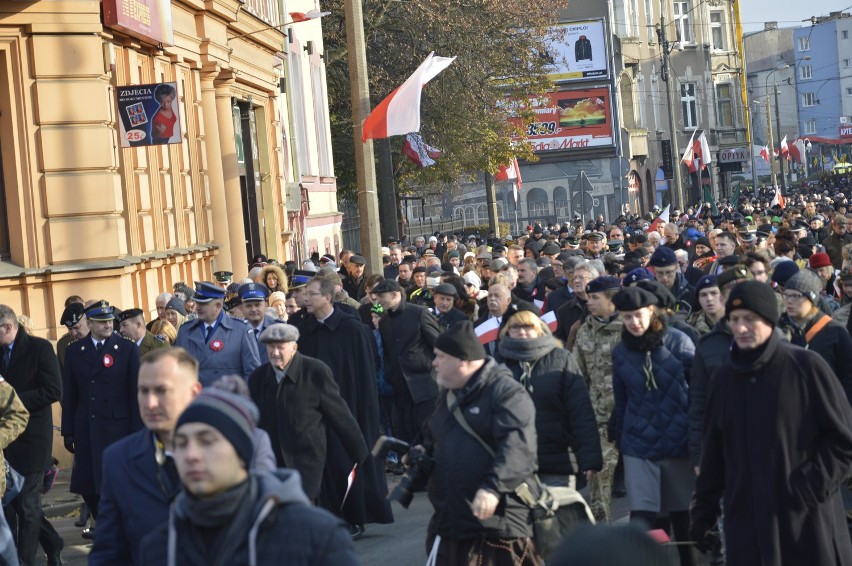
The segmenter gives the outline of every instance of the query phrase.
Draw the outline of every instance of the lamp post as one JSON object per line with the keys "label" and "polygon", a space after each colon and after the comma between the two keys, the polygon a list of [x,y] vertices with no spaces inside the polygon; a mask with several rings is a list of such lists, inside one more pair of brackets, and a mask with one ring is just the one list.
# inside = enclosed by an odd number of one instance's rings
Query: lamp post
{"label": "lamp post", "polygon": [[805,146],[805,156],[804,160],[805,166],[805,180],[807,181],[809,174],[809,154],[812,149],[812,144],[809,138],[804,138]]}
{"label": "lamp post", "polygon": [[[776,67],[768,73],[765,79],[766,104],[767,134],[768,138],[770,165],[771,181],[774,189],[778,189],[777,179],[775,169],[774,145],[771,115],[770,100],[768,88],[768,79],[778,71],[789,68],[790,65],[785,63]],[[781,194],[784,195],[786,186],[783,176],[783,164],[781,171],[782,177],[782,187]],[[776,114],[777,112],[777,85],[773,82],[776,92],[775,96],[776,102]],[[780,122],[779,124],[779,136],[780,134]]]}
{"label": "lamp post", "polygon": [[668,114],[672,146],[673,168],[675,188],[671,192],[672,207],[684,209],[683,189],[680,155],[677,136],[675,108],[669,82],[670,52],[677,44],[670,44],[666,37],[665,3],[661,0],[661,14],[660,23],[656,30],[661,50],[661,77],[665,84],[665,91],[668,109]]}

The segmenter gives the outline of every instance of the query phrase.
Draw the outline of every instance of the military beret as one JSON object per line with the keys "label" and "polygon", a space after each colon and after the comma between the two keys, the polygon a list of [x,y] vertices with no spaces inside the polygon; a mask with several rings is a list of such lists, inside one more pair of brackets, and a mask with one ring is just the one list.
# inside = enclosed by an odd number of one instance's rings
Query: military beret
{"label": "military beret", "polygon": [[265,301],[270,293],[269,289],[264,285],[253,283],[247,283],[240,286],[238,290],[240,297],[243,302],[252,301]]}
{"label": "military beret", "polygon": [[453,250],[447,253],[448,258],[459,258],[460,256],[460,254],[458,250]]}
{"label": "military beret", "polygon": [[703,275],[698,281],[695,286],[696,297],[700,291],[706,288],[718,287],[719,285],[718,280],[716,275]]}
{"label": "military beret", "polygon": [[443,283],[436,286],[432,291],[433,295],[438,294],[450,296],[454,297],[458,296],[458,292],[455,286],[451,284],[447,283]]}
{"label": "military beret", "polygon": [[127,309],[121,312],[121,313],[117,318],[118,322],[120,323],[127,320],[144,315],[143,314],[143,310],[139,308],[130,308],[132,309]]}
{"label": "military beret", "polygon": [[646,280],[655,279],[654,275],[650,271],[643,267],[639,267],[634,269],[627,273],[622,282],[622,285],[626,287],[634,283],[636,283],[642,280]]}
{"label": "military beret", "polygon": [[670,248],[664,246],[657,248],[651,256],[648,265],[655,267],[665,267],[677,264],[677,259],[674,251]]}
{"label": "military beret", "polygon": [[205,281],[195,282],[195,289],[196,293],[194,298],[197,303],[206,303],[215,300],[223,300],[225,296],[225,291],[217,285],[213,283]]}
{"label": "military beret", "polygon": [[106,300],[101,300],[91,305],[84,310],[84,313],[89,320],[98,321],[103,321],[114,320],[115,316],[114,313],[114,309]]}
{"label": "military beret", "polygon": [[60,319],[60,324],[61,324],[69,328],[77,324],[84,316],[84,305],[81,303],[72,303],[65,308]]}
{"label": "military beret", "polygon": [[634,286],[625,288],[621,290],[613,296],[613,303],[618,311],[634,311],[639,309],[657,304],[658,300],[656,296],[649,291]]}
{"label": "military beret", "polygon": [[217,282],[224,283],[228,283],[232,281],[233,273],[228,271],[218,271],[213,274]]}
{"label": "military beret", "polygon": [[726,269],[719,274],[718,273],[717,280],[718,286],[721,288],[734,281],[753,279],[753,276],[748,268],[742,264],[737,264]]}
{"label": "military beret", "polygon": [[402,292],[402,288],[397,281],[389,279],[384,279],[375,285],[372,290],[373,293],[378,294],[386,293],[391,292]]}
{"label": "military beret", "polygon": [[644,280],[637,282],[636,287],[647,291],[653,294],[657,299],[659,305],[667,309],[674,309],[677,305],[677,300],[670,290],[666,288],[663,284],[656,280]]}
{"label": "military beret", "polygon": [[352,263],[357,265],[361,265],[362,266],[367,264],[366,260],[363,256],[357,255],[352,255],[349,259],[349,263]]}
{"label": "military beret", "polygon": [[621,283],[618,278],[610,276],[600,276],[589,282],[586,286],[586,293],[595,293],[609,290],[618,289],[621,287]]}
{"label": "military beret", "polygon": [[299,338],[299,331],[295,326],[284,323],[277,323],[271,325],[262,332],[258,339],[262,343],[296,342]]}

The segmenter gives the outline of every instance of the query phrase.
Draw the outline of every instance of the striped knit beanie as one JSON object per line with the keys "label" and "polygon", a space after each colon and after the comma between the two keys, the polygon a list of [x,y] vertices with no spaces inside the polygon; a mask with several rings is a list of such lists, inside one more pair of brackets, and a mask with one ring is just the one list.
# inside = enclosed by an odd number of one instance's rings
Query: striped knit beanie
{"label": "striped knit beanie", "polygon": [[208,388],[203,390],[181,415],[178,420],[176,430],[186,423],[202,423],[207,424],[216,429],[233,445],[238,455],[247,466],[252,462],[254,451],[254,443],[253,438],[254,420],[242,398],[226,391]]}

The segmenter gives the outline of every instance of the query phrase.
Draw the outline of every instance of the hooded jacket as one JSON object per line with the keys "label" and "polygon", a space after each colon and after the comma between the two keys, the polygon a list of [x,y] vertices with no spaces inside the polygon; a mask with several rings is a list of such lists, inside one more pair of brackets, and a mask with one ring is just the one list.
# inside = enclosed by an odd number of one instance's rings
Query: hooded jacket
{"label": "hooded jacket", "polygon": [[264,267],[261,272],[261,278],[260,283],[268,287],[266,278],[269,273],[274,273],[278,281],[278,287],[274,289],[270,288],[270,292],[280,291],[286,293],[288,292],[288,280],[286,274],[278,265],[271,264]]}
{"label": "hooded jacket", "polygon": [[[290,566],[344,566],[361,564],[353,549],[351,537],[342,521],[324,510],[312,507],[302,489],[298,471],[281,469],[274,472],[252,472],[248,480],[253,483],[257,494],[252,504],[246,531],[237,534],[240,538],[233,551],[226,556],[216,556],[212,564],[207,556],[209,549],[199,547],[198,525],[192,523],[186,511],[187,495],[184,491],[176,498],[170,511],[168,523],[146,536],[142,544],[141,561],[142,566],[214,566],[218,565],[239,566],[259,566],[273,564],[286,564]],[[227,533],[227,525],[221,531]]]}

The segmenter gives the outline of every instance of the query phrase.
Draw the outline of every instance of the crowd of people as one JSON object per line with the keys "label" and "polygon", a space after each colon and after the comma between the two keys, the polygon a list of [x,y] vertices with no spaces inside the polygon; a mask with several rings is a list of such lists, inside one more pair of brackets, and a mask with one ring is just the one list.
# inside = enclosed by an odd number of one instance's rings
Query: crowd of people
{"label": "crowd of people", "polygon": [[[631,522],[643,530],[663,530],[675,540],[680,565],[697,565],[697,551],[710,552],[712,562],[742,565],[852,564],[852,547],[845,509],[852,508],[847,482],[852,466],[852,258],[852,214],[840,187],[791,190],[783,207],[770,191],[743,192],[737,201],[678,211],[529,225],[523,233],[501,238],[448,233],[387,242],[380,267],[349,250],[282,264],[258,254],[241,278],[220,270],[212,281],[178,282],[155,297],[157,316],[148,322],[141,307],[120,308],[96,297],[69,297],[59,321],[68,331],[55,346],[26,332],[26,319],[0,304],[0,405],[0,446],[9,465],[24,478],[18,494],[5,508],[7,544],[0,552],[22,564],[34,564],[41,544],[49,565],[61,564],[62,540],[40,510],[45,473],[52,465],[52,403],[61,400],[63,445],[74,457],[70,490],[82,496],[84,536],[94,541],[89,564],[356,564],[354,544],[371,524],[394,522],[390,499],[407,505],[413,492],[425,489],[435,512],[425,536],[431,564],[541,564],[530,509],[519,490],[524,485],[582,489],[597,524],[613,522],[612,498],[626,496]],[[547,558],[549,565],[588,545],[571,538]],[[403,476],[389,496],[387,481]]]}

